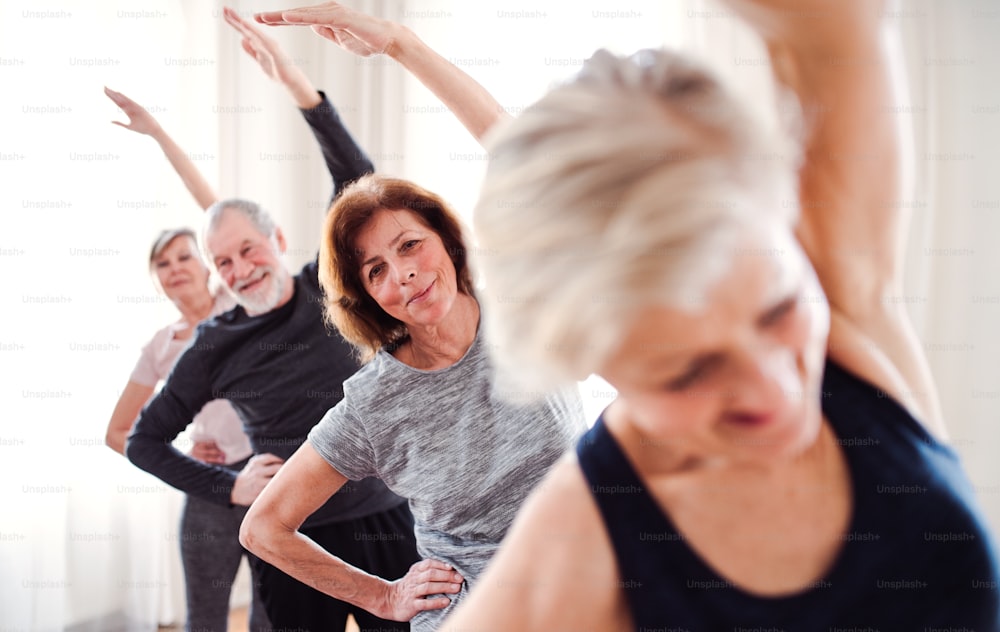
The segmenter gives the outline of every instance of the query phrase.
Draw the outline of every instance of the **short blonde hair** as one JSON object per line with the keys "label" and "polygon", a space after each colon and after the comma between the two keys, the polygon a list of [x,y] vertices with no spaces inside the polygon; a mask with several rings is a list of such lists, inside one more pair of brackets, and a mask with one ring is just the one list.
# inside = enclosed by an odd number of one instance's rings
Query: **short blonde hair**
{"label": "short blonde hair", "polygon": [[641,307],[655,304],[681,307],[702,301],[711,284],[728,269],[735,241],[748,223],[761,220],[761,210],[791,224],[797,213],[795,167],[799,156],[788,136],[762,128],[707,70],[683,57],[666,51],[642,51],[627,59],[602,51],[596,53],[573,80],[552,90],[489,140],[490,160],[474,216],[475,233],[479,241],[475,263],[485,278],[484,309],[487,331],[503,378],[545,389],[594,373],[621,341]]}

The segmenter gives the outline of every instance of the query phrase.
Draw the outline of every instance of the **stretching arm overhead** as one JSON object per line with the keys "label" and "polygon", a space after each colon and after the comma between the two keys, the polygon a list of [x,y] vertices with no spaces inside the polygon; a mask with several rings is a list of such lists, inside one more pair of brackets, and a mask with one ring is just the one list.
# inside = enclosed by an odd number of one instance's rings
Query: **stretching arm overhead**
{"label": "stretching arm overhead", "polygon": [[275,39],[262,32],[258,27],[242,18],[228,6],[224,11],[224,18],[242,37],[241,43],[243,48],[260,66],[265,75],[283,85],[301,111],[322,150],[326,165],[333,181],[333,199],[349,183],[366,174],[374,171],[374,165],[346,128],[333,106],[323,93],[317,90],[301,69],[295,65]]}
{"label": "stretching arm overhead", "polygon": [[905,406],[932,431],[944,435],[935,386],[924,354],[900,297],[902,293],[902,263],[908,219],[902,196],[900,129],[893,105],[899,99],[888,49],[889,31],[883,19],[885,2],[868,0],[725,0],[765,40],[777,80],[796,95],[805,115],[804,161],[799,174],[801,211],[797,235],[818,276],[831,307],[830,355],[844,366],[872,382]]}
{"label": "stretching arm overhead", "polygon": [[328,2],[315,6],[256,14],[257,21],[271,25],[309,25],[318,34],[336,43],[346,50],[362,57],[384,54],[396,60],[420,81],[446,105],[473,136],[481,142],[491,128],[509,116],[487,90],[473,78],[437,53],[405,26],[346,7],[337,2]]}
{"label": "stretching arm overhead", "polygon": [[185,186],[200,207],[205,210],[219,198],[213,188],[191,159],[146,109],[125,95],[105,87],[105,93],[129,118],[128,124],[112,120],[114,124],[138,133],[148,135],[158,143],[171,165],[180,177]]}

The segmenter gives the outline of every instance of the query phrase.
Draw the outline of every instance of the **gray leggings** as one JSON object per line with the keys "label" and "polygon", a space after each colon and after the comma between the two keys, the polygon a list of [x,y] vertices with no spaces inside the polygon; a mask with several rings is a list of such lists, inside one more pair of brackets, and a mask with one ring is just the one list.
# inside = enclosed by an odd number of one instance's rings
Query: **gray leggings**
{"label": "gray leggings", "polygon": [[[238,540],[238,530],[248,508],[238,506],[226,507],[187,495],[181,519],[181,556],[184,570],[188,613],[186,627],[187,632],[226,632],[228,624],[230,594],[241,558],[247,553]],[[251,569],[252,592],[248,630],[252,632],[264,632],[271,628],[258,593],[259,582]]]}

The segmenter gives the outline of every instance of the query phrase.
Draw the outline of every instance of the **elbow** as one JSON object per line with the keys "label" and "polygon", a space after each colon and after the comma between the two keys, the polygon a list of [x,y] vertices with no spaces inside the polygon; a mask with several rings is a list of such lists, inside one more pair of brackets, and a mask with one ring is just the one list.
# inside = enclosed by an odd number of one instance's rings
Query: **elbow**
{"label": "elbow", "polygon": [[122,439],[122,452],[129,461],[141,468],[142,458],[143,453],[141,447],[141,441],[137,441],[134,436],[130,435]]}
{"label": "elbow", "polygon": [[263,544],[266,539],[262,532],[264,528],[263,522],[263,518],[251,508],[245,516],[239,528],[238,538],[241,545],[246,549],[261,559],[265,559],[263,553]]}
{"label": "elbow", "polygon": [[105,439],[105,445],[117,452],[124,455],[124,446],[121,440],[114,431],[109,428],[106,432]]}
{"label": "elbow", "polygon": [[277,553],[282,550],[289,536],[294,536],[296,529],[288,529],[269,511],[254,504],[250,508],[239,527],[238,540],[243,547],[259,558],[269,563],[273,563],[278,557]]}
{"label": "elbow", "polygon": [[256,554],[257,553],[255,549],[256,543],[254,536],[253,516],[248,512],[241,523],[238,534],[238,539],[241,545],[250,552]]}

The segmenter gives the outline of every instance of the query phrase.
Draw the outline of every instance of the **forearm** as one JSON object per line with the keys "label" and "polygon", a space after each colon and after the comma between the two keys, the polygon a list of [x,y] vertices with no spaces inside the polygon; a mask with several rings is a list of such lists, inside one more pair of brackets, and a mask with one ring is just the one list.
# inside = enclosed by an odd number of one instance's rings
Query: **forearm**
{"label": "forearm", "polygon": [[289,64],[284,75],[280,80],[291,98],[299,108],[305,110],[313,108],[319,105],[322,101],[322,97],[318,91],[302,70],[290,62],[281,62]]}
{"label": "forearm", "polygon": [[194,415],[189,410],[176,405],[172,397],[166,397],[162,393],[152,400],[136,421],[126,441],[125,455],[136,466],[156,476],[166,483],[184,492],[223,506],[229,506],[231,491],[238,473],[225,468],[207,464],[192,458],[173,447],[171,443],[189,424]]}
{"label": "forearm", "polygon": [[173,168],[198,205],[204,210],[218,200],[217,194],[188,155],[165,131],[160,128],[150,134],[159,145]]}
{"label": "forearm", "polygon": [[184,454],[169,444],[167,440],[133,432],[127,439],[125,453],[128,459],[139,468],[154,475],[165,483],[181,491],[222,506],[230,506],[230,496],[236,477],[236,472],[220,467],[205,464]]}
{"label": "forearm", "polygon": [[397,24],[398,29],[391,46],[386,52],[411,73],[446,105],[473,136],[481,143],[489,130],[509,116],[489,92],[473,78],[430,48],[412,30]]}
{"label": "forearm", "polygon": [[329,596],[352,604],[376,614],[384,613],[388,582],[351,565],[330,553],[303,534],[282,524],[270,512],[256,511],[257,507],[252,507],[240,528],[240,541],[249,550],[263,560],[302,582]]}

